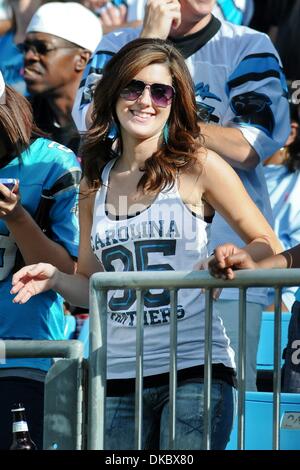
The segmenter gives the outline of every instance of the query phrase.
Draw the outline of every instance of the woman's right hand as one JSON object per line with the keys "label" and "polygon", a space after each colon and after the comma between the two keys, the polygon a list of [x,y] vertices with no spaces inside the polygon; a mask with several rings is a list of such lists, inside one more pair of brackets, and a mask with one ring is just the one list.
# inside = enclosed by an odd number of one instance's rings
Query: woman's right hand
{"label": "woman's right hand", "polygon": [[10,292],[12,294],[17,294],[13,300],[14,303],[25,304],[31,297],[54,288],[59,271],[53,265],[45,263],[39,263],[32,265],[26,266],[22,268],[13,275],[12,282],[12,288]]}
{"label": "woman's right hand", "polygon": [[211,275],[218,278],[229,279],[234,279],[235,277],[234,271],[244,269],[258,269],[258,264],[254,262],[252,258],[247,251],[234,245],[230,243],[226,243],[219,246],[214,250],[214,256],[210,260],[208,264],[208,268]]}

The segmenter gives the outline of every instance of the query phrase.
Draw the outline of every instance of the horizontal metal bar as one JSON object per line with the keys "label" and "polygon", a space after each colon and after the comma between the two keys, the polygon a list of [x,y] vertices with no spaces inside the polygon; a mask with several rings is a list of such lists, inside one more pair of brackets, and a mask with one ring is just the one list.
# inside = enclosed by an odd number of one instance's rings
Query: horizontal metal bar
{"label": "horizontal metal bar", "polygon": [[52,357],[58,358],[81,359],[83,356],[83,343],[78,340],[0,340],[1,352],[5,358],[54,358]]}
{"label": "horizontal metal bar", "polygon": [[208,288],[219,287],[223,288],[242,287],[274,287],[291,286],[300,284],[300,269],[278,269],[264,270],[249,270],[237,271],[235,274],[236,278],[233,280],[224,280],[213,277],[206,271],[194,271],[190,272],[184,271],[157,271],[154,276],[153,271],[135,272],[115,272],[97,273],[93,274],[90,281],[92,286],[96,289],[103,288],[109,289],[126,288],[161,288],[162,284],[165,288],[171,288],[175,289],[182,288],[196,288],[200,286],[204,288]]}

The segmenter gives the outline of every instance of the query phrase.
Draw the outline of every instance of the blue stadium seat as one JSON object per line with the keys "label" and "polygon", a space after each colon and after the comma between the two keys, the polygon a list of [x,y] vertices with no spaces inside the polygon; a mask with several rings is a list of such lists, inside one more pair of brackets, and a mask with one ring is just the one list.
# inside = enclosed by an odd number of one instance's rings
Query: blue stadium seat
{"label": "blue stadium seat", "polygon": [[[245,415],[245,450],[268,450],[272,449],[272,434],[273,412],[273,394],[264,392],[246,392]],[[300,450],[300,394],[281,393],[280,420],[280,450]],[[237,450],[237,418],[232,432],[230,441],[227,446],[227,450]],[[286,428],[286,423],[292,422],[295,428]]]}
{"label": "blue stadium seat", "polygon": [[83,355],[84,358],[88,358],[89,354],[89,319],[86,319],[83,324],[81,328],[80,332],[77,339],[83,342],[84,346],[84,350]]}
{"label": "blue stadium seat", "polygon": [[[273,343],[274,339],[274,313],[265,311],[262,315],[261,329],[257,357],[257,369],[273,369],[273,363],[274,347]],[[281,348],[281,352],[285,348],[287,344],[288,332],[288,327],[291,315],[291,312],[282,312],[282,327]]]}
{"label": "blue stadium seat", "polygon": [[76,320],[74,316],[72,315],[65,315],[65,320],[64,335],[65,339],[73,339],[75,335],[76,327]]}

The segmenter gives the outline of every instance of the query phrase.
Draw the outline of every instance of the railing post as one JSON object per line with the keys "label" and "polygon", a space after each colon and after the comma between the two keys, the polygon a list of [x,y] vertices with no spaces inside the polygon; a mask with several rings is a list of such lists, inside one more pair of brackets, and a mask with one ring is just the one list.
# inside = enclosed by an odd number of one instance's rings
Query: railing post
{"label": "railing post", "polygon": [[144,335],[144,310],[143,291],[137,289],[136,293],[137,297],[136,330],[136,376],[135,399],[135,447],[138,451],[142,449],[142,442],[143,420],[143,357]]}
{"label": "railing post", "polygon": [[205,349],[204,380],[204,407],[203,442],[203,446],[204,450],[210,450],[211,444],[211,396],[212,374],[212,319],[213,297],[213,293],[212,289],[206,289],[205,292]]}
{"label": "railing post", "polygon": [[107,335],[107,289],[97,289],[97,278],[93,275],[90,285],[90,311],[89,334],[90,345],[89,356],[89,390],[88,397],[89,401],[88,414],[88,449],[93,450],[101,450],[105,449],[105,417],[106,393]]}
{"label": "railing post", "polygon": [[273,387],[273,450],[279,450],[280,446],[280,429],[279,425],[280,419],[280,402],[281,380],[281,288],[275,288],[275,308],[274,313],[275,317],[274,326],[274,364]]}
{"label": "railing post", "polygon": [[244,450],[245,444],[245,366],[246,338],[246,321],[247,317],[246,308],[246,290],[242,287],[239,291],[239,332],[238,355],[238,422],[238,450]]}
{"label": "railing post", "polygon": [[177,372],[177,290],[171,288],[170,293],[170,309],[171,307],[170,316],[170,367],[169,398],[169,446],[170,450],[175,449],[176,429],[176,406]]}

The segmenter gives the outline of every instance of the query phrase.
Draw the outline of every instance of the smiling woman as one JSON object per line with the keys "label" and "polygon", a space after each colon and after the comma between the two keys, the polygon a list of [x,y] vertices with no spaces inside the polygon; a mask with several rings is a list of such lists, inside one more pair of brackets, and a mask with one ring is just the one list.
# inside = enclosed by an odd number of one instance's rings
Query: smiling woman
{"label": "smiling woman", "polygon": [[[73,304],[87,306],[89,295],[89,278],[95,271],[109,271],[138,271],[187,270],[197,269],[197,264],[206,259],[210,227],[214,209],[220,211],[243,238],[248,252],[258,259],[276,250],[277,242],[274,233],[248,195],[236,174],[226,162],[213,152],[206,149],[198,123],[193,83],[183,58],[173,46],[161,39],[137,39],[123,47],[107,64],[95,91],[92,127],[85,135],[81,151],[85,177],[81,184],[80,213],[80,245],[77,274],[68,276],[49,264],[41,263],[21,269],[14,277],[12,291],[15,303],[23,304],[40,292],[55,289]],[[107,449],[134,449],[136,323],[136,294],[133,289],[109,291],[108,298],[107,400],[105,437]],[[204,296],[199,289],[190,289],[186,292],[178,291],[177,409],[175,449],[203,449],[204,349],[205,345]],[[162,285],[160,290],[147,290],[144,296],[144,372],[142,449],[168,449],[169,361],[170,294]],[[212,349],[212,449],[225,449],[233,423],[235,371],[233,355],[220,318],[214,315]]]}

